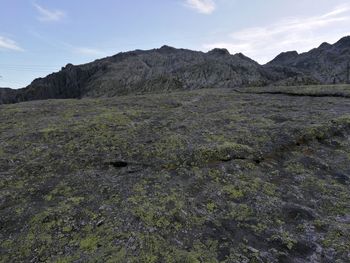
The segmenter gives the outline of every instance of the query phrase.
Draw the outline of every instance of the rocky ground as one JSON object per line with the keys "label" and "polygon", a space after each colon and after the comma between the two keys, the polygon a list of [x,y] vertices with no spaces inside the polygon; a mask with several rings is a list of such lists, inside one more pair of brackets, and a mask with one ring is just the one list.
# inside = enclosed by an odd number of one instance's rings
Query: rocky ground
{"label": "rocky ground", "polygon": [[0,262],[254,262],[350,262],[350,86],[316,87],[247,89],[234,90],[218,89],[119,97],[104,99],[60,100],[39,101],[0,106]]}

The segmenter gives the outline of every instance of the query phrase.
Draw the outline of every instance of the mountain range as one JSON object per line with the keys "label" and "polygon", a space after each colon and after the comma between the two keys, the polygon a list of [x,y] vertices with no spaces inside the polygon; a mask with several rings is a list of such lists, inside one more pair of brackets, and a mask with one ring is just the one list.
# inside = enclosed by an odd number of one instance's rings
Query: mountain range
{"label": "mountain range", "polygon": [[304,54],[293,52],[283,53],[267,64],[261,65],[241,54],[231,55],[226,49],[215,49],[206,53],[163,46],[159,49],[122,53],[79,66],[67,65],[58,72],[34,81],[28,87],[18,90],[8,88],[0,89],[1,103],[15,103],[0,106],[0,262],[60,262],[197,263],[202,262],[221,263],[276,262],[287,263],[319,263],[350,262],[350,85],[332,85],[346,82],[350,47],[348,36],[333,45],[325,44]]}
{"label": "mountain range", "polygon": [[108,97],[132,94],[181,90],[191,90],[203,88],[226,88],[256,86],[279,85],[337,84],[349,81],[350,41],[350,35],[341,39],[333,45],[326,43],[305,53],[299,54],[295,51],[286,52],[279,55],[269,63],[262,65],[240,53],[232,55],[225,49],[214,49],[206,53],[164,46],[160,48],[146,51],[138,50],[123,53],[97,60],[93,62],[81,65],[68,64],[59,71],[42,78],[35,79],[29,86],[17,90],[6,88],[0,88],[0,104],[14,103],[33,100],[78,98],[89,97]]}

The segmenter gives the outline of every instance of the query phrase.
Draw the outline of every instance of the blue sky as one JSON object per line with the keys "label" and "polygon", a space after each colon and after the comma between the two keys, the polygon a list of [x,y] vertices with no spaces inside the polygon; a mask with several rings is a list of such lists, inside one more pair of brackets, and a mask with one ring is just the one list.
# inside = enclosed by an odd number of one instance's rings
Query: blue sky
{"label": "blue sky", "polygon": [[299,0],[146,0],[40,0],[0,0],[0,87],[20,88],[29,84],[34,78],[41,77],[58,70],[67,63],[80,64],[123,51],[138,49],[149,49],[159,47],[165,44],[177,47],[206,51],[216,47],[227,48],[232,54],[241,52],[261,63],[266,63],[282,51],[293,50],[304,52],[325,42],[333,43],[345,35],[350,35],[350,2],[342,0]]}

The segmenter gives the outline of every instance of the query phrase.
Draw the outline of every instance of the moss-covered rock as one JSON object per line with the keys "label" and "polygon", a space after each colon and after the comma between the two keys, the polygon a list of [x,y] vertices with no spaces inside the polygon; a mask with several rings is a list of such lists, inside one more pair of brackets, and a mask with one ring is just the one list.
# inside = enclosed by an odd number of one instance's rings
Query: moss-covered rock
{"label": "moss-covered rock", "polygon": [[[350,100],[338,97],[271,94],[255,94],[257,90],[247,90],[252,94],[236,93],[231,90],[203,90],[198,91],[121,97],[105,99],[53,100],[0,106],[0,262],[284,262],[307,262],[312,261],[349,262],[350,163]],[[333,92],[332,87],[311,87],[303,92],[324,94]]]}

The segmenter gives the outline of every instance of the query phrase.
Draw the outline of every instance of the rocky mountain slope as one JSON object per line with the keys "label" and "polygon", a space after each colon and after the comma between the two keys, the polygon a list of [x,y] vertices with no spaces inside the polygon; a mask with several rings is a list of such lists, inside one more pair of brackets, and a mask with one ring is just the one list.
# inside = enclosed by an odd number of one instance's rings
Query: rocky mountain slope
{"label": "rocky mountain slope", "polygon": [[17,98],[16,97],[18,93],[18,91],[13,89],[7,88],[0,88],[0,104],[16,103],[17,102]]}
{"label": "rocky mountain slope", "polygon": [[229,88],[249,86],[317,84],[326,84],[345,83],[348,79],[348,73],[347,66],[350,60],[350,37],[344,37],[333,45],[325,43],[319,47],[305,53],[299,54],[295,51],[280,54],[275,59],[263,66],[240,53],[232,56],[226,49],[215,49],[206,53],[164,46],[159,49],[144,51],[138,50],[119,54],[82,65],[75,65],[69,64],[56,73],[51,74],[46,77],[34,80],[28,87],[18,90],[0,89],[0,103],[11,103],[25,101],[47,99],[58,99],[92,97],[109,97],[132,94],[155,92],[164,92],[180,90],[191,90],[205,88]]}
{"label": "rocky mountain slope", "polygon": [[275,263],[332,262],[350,263],[350,86],[308,87],[282,88],[206,89],[166,94],[148,94],[96,99],[39,101],[0,106],[0,262],[105,262],[156,263],[211,262],[238,263],[261,262]]}
{"label": "rocky mountain slope", "polygon": [[311,76],[322,84],[328,84],[345,83],[349,81],[348,71],[348,63],[350,63],[350,36],[343,38],[334,44],[323,43],[317,48],[305,53],[299,54],[296,51],[286,52],[279,55],[273,60],[266,65],[268,66],[275,66],[288,67],[302,72]]}
{"label": "rocky mountain slope", "polygon": [[242,54],[230,55],[226,49],[215,49],[207,53],[193,51],[163,46],[163,48],[146,51],[137,50],[132,52],[122,53],[83,65],[75,66],[69,64],[58,73],[54,73],[44,78],[34,80],[29,86],[21,90],[13,91],[1,91],[0,103],[6,103],[54,98],[69,98],[98,97],[103,96],[108,97],[129,94],[181,90],[190,90],[204,88],[222,88],[242,86],[262,86],[290,77],[296,78],[303,75],[292,69],[276,70],[272,67],[263,67]]}

